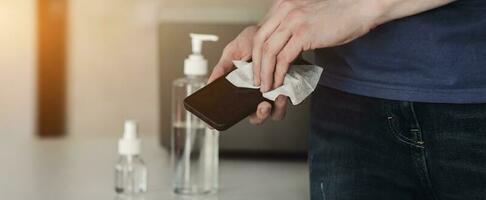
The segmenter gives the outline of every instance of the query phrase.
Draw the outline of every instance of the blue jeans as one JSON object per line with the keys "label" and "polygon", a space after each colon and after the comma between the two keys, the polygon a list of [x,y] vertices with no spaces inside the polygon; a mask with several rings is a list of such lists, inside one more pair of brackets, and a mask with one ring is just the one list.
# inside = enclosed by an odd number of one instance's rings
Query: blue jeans
{"label": "blue jeans", "polygon": [[486,104],[440,104],[396,101],[380,99],[349,94],[319,85],[312,97],[311,116],[311,131],[309,143],[309,153],[311,200],[318,200],[421,200],[486,199]]}

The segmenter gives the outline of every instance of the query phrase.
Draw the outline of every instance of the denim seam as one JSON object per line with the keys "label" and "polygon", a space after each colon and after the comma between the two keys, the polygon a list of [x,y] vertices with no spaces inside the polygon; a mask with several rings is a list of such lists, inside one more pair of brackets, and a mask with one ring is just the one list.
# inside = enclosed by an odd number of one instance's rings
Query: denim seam
{"label": "denim seam", "polygon": [[422,178],[427,188],[426,188],[432,196],[432,199],[437,200],[438,200],[438,198],[434,189],[433,188],[432,181],[431,181],[425,154],[425,143],[423,140],[423,134],[422,129],[418,120],[415,109],[415,108],[413,101],[410,105],[410,111],[411,109],[413,119],[416,127],[416,132],[414,133],[418,136],[418,140],[422,142],[424,144],[424,148],[419,151],[421,152],[415,151],[417,155],[418,159],[416,159],[417,163],[417,167],[421,170],[424,176]]}
{"label": "denim seam", "polygon": [[[430,189],[429,181],[428,176],[428,172],[424,169],[423,154],[423,150],[415,149],[410,149],[411,154],[415,168],[418,177],[422,186],[425,191],[426,196],[427,194],[427,199],[436,200],[437,200],[435,196]],[[433,195],[428,195],[428,194],[432,194]]]}
{"label": "denim seam", "polygon": [[426,189],[430,194],[432,199],[434,200],[438,200],[435,190],[433,188],[429,172],[428,167],[425,156],[425,152],[424,149],[421,149],[419,153],[418,151],[417,154],[419,154],[420,158],[417,159],[417,165],[421,165],[419,166],[417,166],[422,172],[424,176],[424,177],[420,178],[423,180],[426,187]]}
{"label": "denim seam", "polygon": [[416,140],[422,144],[426,143],[423,140],[422,134],[422,130],[420,124],[419,124],[417,116],[415,111],[415,107],[413,102],[410,103],[410,108],[413,120],[415,127],[413,130],[414,135],[417,139]]}
{"label": "denim seam", "polygon": [[417,142],[413,141],[410,139],[402,135],[397,129],[394,122],[392,120],[393,118],[390,113],[388,113],[387,122],[389,130],[391,131],[393,135],[399,142],[408,144],[421,149],[425,148],[419,143],[418,145]]}

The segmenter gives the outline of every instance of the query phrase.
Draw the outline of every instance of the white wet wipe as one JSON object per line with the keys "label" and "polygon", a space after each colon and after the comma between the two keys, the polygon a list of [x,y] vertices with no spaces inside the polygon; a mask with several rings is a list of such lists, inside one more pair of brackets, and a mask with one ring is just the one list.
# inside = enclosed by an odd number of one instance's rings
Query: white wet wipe
{"label": "white wet wipe", "polygon": [[[283,85],[270,91],[263,93],[263,97],[273,101],[280,95],[288,96],[294,106],[300,103],[309,95],[314,91],[319,81],[323,68],[315,65],[291,65],[284,79]],[[253,77],[252,64],[244,61],[233,61],[233,62],[237,69],[236,69],[226,76],[227,80],[237,87],[258,89],[260,86],[253,86]]]}

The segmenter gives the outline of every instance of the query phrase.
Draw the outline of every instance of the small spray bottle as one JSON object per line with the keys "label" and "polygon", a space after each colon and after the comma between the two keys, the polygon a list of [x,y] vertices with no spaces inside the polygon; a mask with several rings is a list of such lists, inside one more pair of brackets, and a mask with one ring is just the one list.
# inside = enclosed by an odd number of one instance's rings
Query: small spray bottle
{"label": "small spray bottle", "polygon": [[148,191],[147,190],[147,169],[142,159],[139,155],[141,146],[141,141],[138,137],[137,128],[137,122],[130,120],[126,120],[124,126],[124,133],[123,138],[120,139],[118,145],[118,151],[120,156],[118,161],[115,167],[115,191],[119,194],[136,194]]}
{"label": "small spray bottle", "polygon": [[174,178],[173,176],[174,192],[178,194],[197,194],[212,193],[216,191],[218,186],[218,150],[219,133],[215,130],[209,129],[204,122],[184,109],[183,102],[184,98],[206,85],[207,81],[208,64],[202,53],[202,45],[204,41],[217,41],[218,37],[214,35],[198,34],[190,34],[192,42],[192,53],[184,62],[184,77],[178,79],[173,82],[172,97],[172,123],[171,146],[171,156]]}

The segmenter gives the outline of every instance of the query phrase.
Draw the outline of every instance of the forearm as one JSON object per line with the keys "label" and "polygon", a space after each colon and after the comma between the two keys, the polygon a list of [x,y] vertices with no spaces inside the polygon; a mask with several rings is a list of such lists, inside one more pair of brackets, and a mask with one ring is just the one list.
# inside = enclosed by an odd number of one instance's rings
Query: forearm
{"label": "forearm", "polygon": [[374,14],[372,17],[372,27],[377,26],[390,21],[417,14],[436,8],[443,6],[447,4],[456,1],[454,0],[374,0],[370,1],[366,0],[362,0],[363,3],[368,5],[364,6],[365,7],[373,6],[372,10]]}

